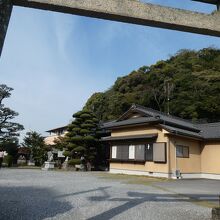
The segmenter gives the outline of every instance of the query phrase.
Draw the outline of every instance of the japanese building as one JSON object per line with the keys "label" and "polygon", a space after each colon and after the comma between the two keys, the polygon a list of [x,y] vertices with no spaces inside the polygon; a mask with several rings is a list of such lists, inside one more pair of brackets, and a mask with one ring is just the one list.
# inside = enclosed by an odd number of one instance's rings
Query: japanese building
{"label": "japanese building", "polygon": [[103,137],[101,140],[110,144],[110,173],[117,173],[153,176],[171,178],[203,178],[220,179],[220,122],[216,123],[195,123],[148,108],[136,105],[132,105],[132,107],[119,118],[114,121],[104,123],[102,127],[106,130],[110,131],[111,136]]}
{"label": "japanese building", "polygon": [[44,140],[46,145],[51,145],[51,146],[55,144],[54,141],[60,137],[64,137],[64,136],[67,132],[67,126],[62,126],[64,127],[55,128],[47,131],[45,131],[49,133],[49,137],[48,135]]}

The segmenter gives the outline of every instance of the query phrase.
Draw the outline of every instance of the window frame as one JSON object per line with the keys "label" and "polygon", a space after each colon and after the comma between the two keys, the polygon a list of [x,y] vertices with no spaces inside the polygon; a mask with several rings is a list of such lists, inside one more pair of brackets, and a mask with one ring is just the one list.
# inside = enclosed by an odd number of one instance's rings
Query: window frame
{"label": "window frame", "polygon": [[[166,142],[152,142],[148,141],[150,142],[145,142],[135,143],[135,144],[131,142],[125,143],[112,144],[110,148],[110,152],[111,158],[110,156],[110,161],[114,162],[129,163],[144,163],[148,162],[159,163],[167,163],[167,146]],[[164,144],[165,150],[165,161],[154,161],[154,145],[155,143]],[[140,145],[144,146],[144,159],[136,159],[136,148],[139,144]],[[128,158],[126,159],[119,158],[117,157],[122,154],[119,152],[119,148],[123,146],[127,146],[128,148]],[[147,158],[147,149],[148,143],[152,148],[152,158],[150,159]],[[134,149],[134,159],[131,158],[130,160],[129,155],[129,150],[130,146],[135,146]],[[112,158],[112,147],[116,147],[116,158]]]}
{"label": "window frame", "polygon": [[[110,149],[110,153],[111,157],[110,156],[110,161],[115,162],[126,162],[131,163],[129,162],[138,163],[145,163],[146,161],[145,153],[146,151],[146,145],[144,144],[135,144],[131,143],[121,144],[122,143],[118,144],[111,145]],[[136,159],[136,146],[138,146],[139,145],[143,145],[144,147],[144,158],[143,160],[139,159]],[[121,146],[127,146],[128,148],[128,158],[126,159],[118,158],[118,155],[122,155],[118,152]],[[135,146],[134,149],[134,159],[130,159],[129,156],[129,147],[131,146]],[[116,147],[117,148],[116,157],[117,158],[112,158],[112,147]]]}
{"label": "window frame", "polygon": [[[146,144],[145,145],[145,158],[146,162],[154,162],[153,159],[153,150],[154,152],[153,145],[155,143],[151,142]],[[148,159],[147,156],[147,148],[149,144],[152,148],[152,156],[151,154],[152,159]]]}
{"label": "window frame", "polygon": [[[146,154],[145,156],[146,148],[146,144],[137,144],[133,145],[135,146],[135,159],[134,160],[138,162],[140,161],[141,162],[146,162]],[[144,148],[144,154],[143,152],[144,158],[142,159],[137,159],[136,157],[137,147],[140,146]]]}
{"label": "window frame", "polygon": [[[176,146],[176,157],[179,158],[190,158],[190,155],[189,146],[178,144]],[[182,156],[177,154],[177,148],[182,148]],[[184,156],[184,148],[187,149],[187,156]]]}
{"label": "window frame", "polygon": [[[118,146],[114,145],[112,146],[111,147],[111,152],[110,153],[112,161],[113,160],[117,159],[117,154]],[[113,157],[113,147],[115,150],[115,157]]]}
{"label": "window frame", "polygon": [[[153,145],[156,144],[163,144],[164,150],[164,161],[159,161],[155,160],[154,155],[154,151],[153,152],[153,162],[159,164],[167,164],[168,159],[167,156],[167,150],[168,152],[167,146],[167,142],[156,142],[154,143],[153,144]],[[153,149],[154,149],[154,145],[153,147]]]}
{"label": "window frame", "polygon": [[[136,145],[132,144],[130,144],[129,147],[129,153],[128,160],[130,161],[134,161],[135,159],[135,151]],[[133,150],[133,154],[134,158],[130,158],[130,147],[134,147]]]}

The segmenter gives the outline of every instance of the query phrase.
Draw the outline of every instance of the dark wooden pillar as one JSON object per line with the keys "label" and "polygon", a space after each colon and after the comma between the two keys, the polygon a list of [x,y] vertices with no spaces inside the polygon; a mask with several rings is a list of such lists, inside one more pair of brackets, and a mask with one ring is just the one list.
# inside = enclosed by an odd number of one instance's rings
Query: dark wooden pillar
{"label": "dark wooden pillar", "polygon": [[6,34],[10,18],[12,10],[13,5],[12,4],[11,0],[0,0],[0,56],[1,56],[2,51]]}

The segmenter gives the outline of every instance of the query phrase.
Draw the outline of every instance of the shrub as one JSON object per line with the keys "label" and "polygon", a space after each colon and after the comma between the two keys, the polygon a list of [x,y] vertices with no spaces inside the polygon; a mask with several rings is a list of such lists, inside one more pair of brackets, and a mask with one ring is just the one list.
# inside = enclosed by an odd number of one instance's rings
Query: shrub
{"label": "shrub", "polygon": [[80,131],[80,128],[75,127],[76,128],[74,128],[71,130],[77,132]]}
{"label": "shrub", "polygon": [[79,159],[72,159],[68,161],[68,165],[73,166],[78,165],[76,164],[81,164],[81,160]]}
{"label": "shrub", "polygon": [[95,141],[96,140],[93,136],[89,135],[82,138],[84,139],[82,140],[87,141]]}
{"label": "shrub", "polygon": [[74,136],[76,137],[71,137],[71,141],[74,142],[82,141],[83,137],[81,136]]}
{"label": "shrub", "polygon": [[[68,143],[67,147],[68,149],[68,151],[70,151],[77,147],[77,145],[76,144]],[[69,155],[68,154],[68,156],[69,156]]]}
{"label": "shrub", "polygon": [[91,132],[87,129],[81,129],[80,132],[82,134],[87,134]]}
{"label": "shrub", "polygon": [[64,151],[63,154],[65,157],[70,157],[71,155],[72,154],[68,151]]}
{"label": "shrub", "polygon": [[81,127],[87,129],[94,128],[94,125],[92,124],[87,124],[83,123],[85,124],[81,124]]}
{"label": "shrub", "polygon": [[87,113],[84,113],[79,116],[82,118],[90,118],[91,116],[91,115]]}
{"label": "shrub", "polygon": [[86,148],[82,146],[79,146],[75,148],[74,151],[79,152],[87,151],[86,150]]}
{"label": "shrub", "polygon": [[10,155],[8,155],[4,157],[4,162],[8,165],[6,166],[11,167],[13,163],[13,157]]}

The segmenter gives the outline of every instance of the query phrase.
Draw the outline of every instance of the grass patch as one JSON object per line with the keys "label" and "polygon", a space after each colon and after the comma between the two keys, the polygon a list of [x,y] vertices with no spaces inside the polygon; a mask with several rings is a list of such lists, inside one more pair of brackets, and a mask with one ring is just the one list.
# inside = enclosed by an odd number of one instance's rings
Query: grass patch
{"label": "grass patch", "polygon": [[36,169],[34,170],[38,169],[41,169],[41,167],[33,166],[15,166],[13,167],[7,167],[10,169]]}
{"label": "grass patch", "polygon": [[121,174],[116,174],[104,173],[101,173],[97,174],[100,178],[114,180],[119,180],[124,182],[125,183],[130,184],[147,185],[151,185],[152,183],[159,182],[163,182],[172,181],[172,180],[165,178],[152,177],[146,176],[131,175]]}
{"label": "grass patch", "polygon": [[215,208],[216,206],[216,204],[208,201],[202,200],[197,200],[193,199],[195,200],[191,201],[190,202],[196,205],[201,206],[207,208]]}

